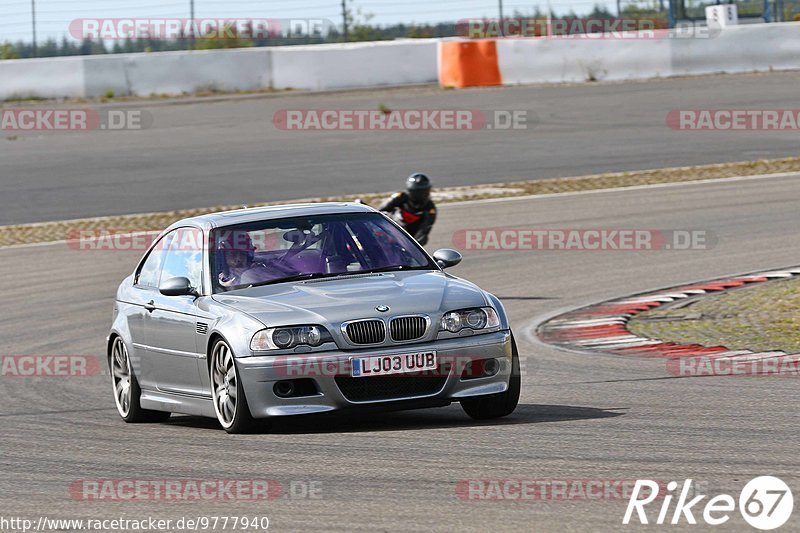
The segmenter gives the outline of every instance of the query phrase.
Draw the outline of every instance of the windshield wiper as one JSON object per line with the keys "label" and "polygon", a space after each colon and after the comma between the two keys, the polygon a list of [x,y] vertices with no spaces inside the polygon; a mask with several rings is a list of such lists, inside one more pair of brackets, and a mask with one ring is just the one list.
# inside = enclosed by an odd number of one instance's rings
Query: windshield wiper
{"label": "windshield wiper", "polygon": [[257,287],[287,282],[307,280],[334,276],[334,274],[329,274],[318,272],[307,273],[290,276],[251,284],[250,287]]}
{"label": "windshield wiper", "polygon": [[270,280],[249,285],[248,287],[257,287],[287,282],[310,280],[311,279],[344,277],[354,275],[359,275],[394,271],[415,270],[420,270],[426,267],[416,267],[405,265],[390,265],[392,266],[379,267],[371,269],[348,272],[332,273],[324,273],[318,272],[301,274]]}
{"label": "windshield wiper", "polygon": [[420,267],[414,267],[406,265],[390,265],[392,266],[379,267],[365,270],[355,271],[351,274],[364,274],[385,272],[398,271],[420,269]]}

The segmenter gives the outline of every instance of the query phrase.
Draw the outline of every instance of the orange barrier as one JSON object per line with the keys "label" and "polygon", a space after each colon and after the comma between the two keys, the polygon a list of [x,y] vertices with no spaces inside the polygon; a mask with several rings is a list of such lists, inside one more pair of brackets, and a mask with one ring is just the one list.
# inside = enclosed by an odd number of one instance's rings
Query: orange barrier
{"label": "orange barrier", "polygon": [[500,72],[495,40],[476,40],[474,41],[440,41],[439,46],[439,82],[442,87],[456,87],[495,86],[502,85],[502,78]]}

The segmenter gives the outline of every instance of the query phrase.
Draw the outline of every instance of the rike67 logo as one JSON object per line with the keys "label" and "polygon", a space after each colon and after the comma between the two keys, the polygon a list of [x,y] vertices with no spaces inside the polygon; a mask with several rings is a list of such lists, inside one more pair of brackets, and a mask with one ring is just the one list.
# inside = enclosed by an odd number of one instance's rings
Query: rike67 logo
{"label": "rike67 logo", "polygon": [[[729,521],[737,506],[744,520],[751,526],[760,530],[773,530],[785,524],[791,516],[793,509],[793,495],[788,485],[778,478],[770,476],[762,476],[753,479],[746,484],[739,495],[738,502],[732,495],[722,494],[712,497],[703,503],[707,496],[702,494],[693,493],[692,480],[687,478],[681,487],[675,480],[666,484],[666,494],[661,494],[662,485],[652,480],[637,480],[630,498],[622,523],[628,525],[634,516],[642,524],[648,524],[648,516],[645,510],[646,506],[658,499],[662,501],[655,523],[661,525],[668,523],[674,525],[679,524],[684,520],[690,525],[698,524],[694,513],[700,513],[704,522],[709,525],[715,526],[724,524]],[[675,496],[677,496],[675,507],[671,508]]]}

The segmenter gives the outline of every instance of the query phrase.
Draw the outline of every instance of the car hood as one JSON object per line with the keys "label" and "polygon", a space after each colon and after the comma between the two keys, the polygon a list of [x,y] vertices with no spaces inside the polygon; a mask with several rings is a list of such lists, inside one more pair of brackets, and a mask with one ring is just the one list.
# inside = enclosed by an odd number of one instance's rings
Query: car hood
{"label": "car hood", "polygon": [[[215,301],[234,308],[254,317],[269,327],[287,325],[313,324],[336,325],[349,320],[377,317],[387,317],[411,314],[426,314],[437,320],[446,311],[487,305],[487,300],[482,290],[470,282],[451,276],[439,271],[411,271],[386,273],[285,283],[238,290],[212,296]],[[377,306],[389,306],[390,310],[384,313],[377,311]]]}

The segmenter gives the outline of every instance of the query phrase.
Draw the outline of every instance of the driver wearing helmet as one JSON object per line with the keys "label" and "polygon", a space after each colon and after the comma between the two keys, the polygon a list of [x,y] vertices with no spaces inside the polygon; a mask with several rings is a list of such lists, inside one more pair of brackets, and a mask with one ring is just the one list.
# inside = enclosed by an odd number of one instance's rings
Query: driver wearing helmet
{"label": "driver wearing helmet", "polygon": [[270,269],[262,263],[254,261],[255,255],[255,248],[248,233],[241,231],[232,231],[218,241],[217,249],[222,258],[218,280],[221,286],[227,288],[261,282],[279,277],[279,274],[273,274]]}
{"label": "driver wearing helmet", "polygon": [[427,243],[430,232],[436,220],[436,207],[430,196],[432,187],[430,179],[423,173],[414,173],[406,181],[407,190],[395,194],[379,207],[380,211],[387,213],[423,246]]}

